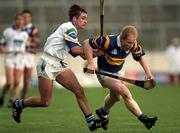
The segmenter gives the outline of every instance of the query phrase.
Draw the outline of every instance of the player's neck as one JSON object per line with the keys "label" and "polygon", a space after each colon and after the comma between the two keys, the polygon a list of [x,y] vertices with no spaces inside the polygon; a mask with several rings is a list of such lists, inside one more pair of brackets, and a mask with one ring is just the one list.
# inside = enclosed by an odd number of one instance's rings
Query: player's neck
{"label": "player's neck", "polygon": [[15,25],[15,29],[18,31],[21,31],[22,29],[22,27],[17,25]]}
{"label": "player's neck", "polygon": [[73,20],[69,21],[77,28],[75,29],[79,29],[79,28]]}

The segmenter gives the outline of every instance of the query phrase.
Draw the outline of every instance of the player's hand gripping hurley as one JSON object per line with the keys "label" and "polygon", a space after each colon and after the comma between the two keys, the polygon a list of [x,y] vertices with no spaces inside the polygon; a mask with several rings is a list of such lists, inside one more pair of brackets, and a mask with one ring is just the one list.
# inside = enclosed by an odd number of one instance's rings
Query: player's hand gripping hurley
{"label": "player's hand gripping hurley", "polygon": [[[101,75],[107,76],[113,78],[123,81],[127,82],[128,83],[138,86],[147,90],[149,90],[155,87],[156,83],[154,79],[146,80],[137,80],[131,79],[117,75],[118,74],[114,74],[107,72],[99,70],[95,70],[95,73]],[[87,68],[84,68],[84,73],[87,72]]]}

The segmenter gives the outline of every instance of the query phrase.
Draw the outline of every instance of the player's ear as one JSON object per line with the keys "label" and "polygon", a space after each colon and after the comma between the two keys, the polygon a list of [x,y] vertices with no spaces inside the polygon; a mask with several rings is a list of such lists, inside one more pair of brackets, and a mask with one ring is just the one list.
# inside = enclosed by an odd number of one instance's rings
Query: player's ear
{"label": "player's ear", "polygon": [[74,15],[72,19],[74,23],[75,22],[77,21],[77,17],[75,16]]}

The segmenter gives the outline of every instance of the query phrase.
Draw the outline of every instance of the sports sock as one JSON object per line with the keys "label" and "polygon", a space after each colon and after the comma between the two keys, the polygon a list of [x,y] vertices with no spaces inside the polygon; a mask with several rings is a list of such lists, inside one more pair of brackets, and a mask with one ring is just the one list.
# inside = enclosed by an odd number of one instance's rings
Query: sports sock
{"label": "sports sock", "polygon": [[85,116],[86,121],[89,125],[90,124],[94,121],[94,116],[91,112],[91,114]]}
{"label": "sports sock", "polygon": [[109,114],[109,111],[104,110],[103,106],[102,108],[100,108],[101,113],[104,117],[105,116]]}
{"label": "sports sock", "polygon": [[101,115],[106,116],[109,114],[109,111],[104,110],[104,108],[102,107],[98,110],[100,110]]}
{"label": "sports sock", "polygon": [[22,99],[20,100],[15,101],[15,105],[17,109],[18,108],[23,109],[25,107],[24,102],[24,100]]}
{"label": "sports sock", "polygon": [[147,116],[143,114],[141,114],[138,118],[141,122],[145,122],[147,118]]}

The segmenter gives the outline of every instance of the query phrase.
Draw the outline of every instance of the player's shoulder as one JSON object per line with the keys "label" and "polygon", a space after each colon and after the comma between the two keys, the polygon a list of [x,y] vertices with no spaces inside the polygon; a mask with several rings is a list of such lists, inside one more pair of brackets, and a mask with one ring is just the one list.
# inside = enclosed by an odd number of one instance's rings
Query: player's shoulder
{"label": "player's shoulder", "polygon": [[5,28],[3,32],[4,36],[8,35],[14,32],[15,28],[14,30],[13,26],[9,27],[6,28],[6,30]]}
{"label": "player's shoulder", "polygon": [[33,35],[38,33],[39,31],[39,30],[33,23],[31,27],[32,33]]}
{"label": "player's shoulder", "polygon": [[12,27],[7,27],[6,30],[5,28],[3,32],[12,32],[13,31],[13,27],[11,26]]}
{"label": "player's shoulder", "polygon": [[108,37],[113,39],[117,39],[118,35],[114,34],[110,34],[109,36],[108,34]]}
{"label": "player's shoulder", "polygon": [[31,35],[29,36],[37,34],[39,31],[37,27],[32,23],[30,23],[24,27],[24,30],[27,32],[29,33],[27,34]]}
{"label": "player's shoulder", "polygon": [[108,37],[111,43],[118,43],[116,42],[121,41],[119,39],[119,35],[113,34],[112,35],[108,35]]}
{"label": "player's shoulder", "polygon": [[64,27],[65,32],[75,32],[76,34],[77,30],[75,27],[72,23],[73,22],[68,21],[70,22],[63,23],[62,25],[61,25],[63,29]]}
{"label": "player's shoulder", "polygon": [[38,30],[37,26],[33,23],[32,22],[31,29],[34,30]]}
{"label": "player's shoulder", "polygon": [[33,22],[31,25],[31,28],[36,28],[35,24]]}
{"label": "player's shoulder", "polygon": [[64,23],[60,26],[65,27],[74,27],[74,24],[73,26],[72,22],[69,21]]}

